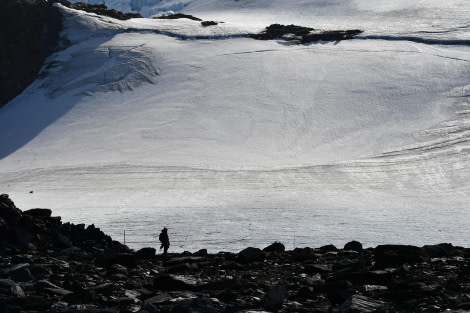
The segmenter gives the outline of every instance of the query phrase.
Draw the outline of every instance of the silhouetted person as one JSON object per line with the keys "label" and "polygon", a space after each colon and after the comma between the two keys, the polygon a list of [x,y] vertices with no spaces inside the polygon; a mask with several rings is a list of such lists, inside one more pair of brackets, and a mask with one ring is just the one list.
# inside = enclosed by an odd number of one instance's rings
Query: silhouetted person
{"label": "silhouetted person", "polygon": [[170,245],[169,239],[167,231],[167,228],[163,228],[159,236],[159,239],[161,243],[161,245],[160,249],[164,248],[164,255],[166,255],[169,247]]}

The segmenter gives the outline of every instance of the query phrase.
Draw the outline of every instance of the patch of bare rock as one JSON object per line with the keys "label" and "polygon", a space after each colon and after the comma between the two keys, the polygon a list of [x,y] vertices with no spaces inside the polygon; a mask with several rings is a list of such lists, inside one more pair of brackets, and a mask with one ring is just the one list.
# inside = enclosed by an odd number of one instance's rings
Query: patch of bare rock
{"label": "patch of bare rock", "polygon": [[223,252],[208,254],[206,250],[161,256],[151,247],[135,251],[114,240],[92,225],[64,223],[48,209],[19,210],[8,195],[2,194],[0,198],[0,305],[1,313],[38,312],[71,313],[105,313],[216,312],[413,312],[464,312],[470,310],[470,249],[443,244],[420,247],[404,245],[385,245],[364,249],[361,243],[353,240],[340,249],[332,245],[315,248],[305,247],[287,251],[282,243],[274,243],[263,249],[248,247],[238,253]]}
{"label": "patch of bare rock", "polygon": [[214,26],[219,24],[219,22],[213,21],[204,21],[201,19],[191,15],[181,13],[178,13],[174,14],[166,15],[154,17],[154,19],[172,19],[170,20],[177,19],[188,19],[201,22],[201,25],[206,27],[209,26]]}
{"label": "patch of bare rock", "polygon": [[252,38],[262,40],[267,40],[282,39],[290,41],[294,41],[303,44],[320,41],[338,41],[352,39],[364,31],[356,29],[350,30],[317,30],[307,27],[292,25],[273,24],[265,28],[263,32],[251,36]]}

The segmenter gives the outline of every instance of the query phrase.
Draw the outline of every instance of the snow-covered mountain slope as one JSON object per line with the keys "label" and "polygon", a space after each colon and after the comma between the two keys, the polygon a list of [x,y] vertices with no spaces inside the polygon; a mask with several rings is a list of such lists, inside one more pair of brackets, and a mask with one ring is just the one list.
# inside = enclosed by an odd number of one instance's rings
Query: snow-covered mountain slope
{"label": "snow-covered mountain slope", "polygon": [[348,0],[303,0],[295,1],[273,0],[146,0],[86,0],[85,2],[100,4],[105,4],[109,7],[126,12],[131,11],[138,12],[147,17],[157,14],[166,14],[170,12],[181,12],[198,15],[206,19],[212,19],[217,18],[224,21],[251,24],[255,22],[268,23],[291,23],[320,28],[361,28],[366,30],[371,34],[390,36],[399,36],[404,34],[418,38],[439,38],[444,40],[461,39],[470,40],[468,20],[470,9],[466,0],[452,0],[444,2],[437,0],[424,0],[416,1],[396,0],[392,1]]}
{"label": "snow-covered mountain slope", "polygon": [[[420,243],[451,241],[456,244],[468,235],[466,205],[469,199],[470,69],[469,24],[464,17],[470,6],[464,1],[418,1],[368,5],[366,1],[298,1],[290,6],[283,1],[189,1],[183,11],[208,20],[225,21],[209,28],[189,19],[173,20],[138,19],[119,21],[61,7],[65,18],[63,36],[72,46],[50,57],[39,78],[27,90],[0,110],[0,184],[22,209],[34,206],[50,207],[67,221],[95,223],[114,236],[126,229],[134,247],[152,244],[155,225],[169,225],[177,249],[192,250],[202,248],[231,250],[247,244],[262,246],[276,240],[302,245],[341,243],[354,238],[368,245],[394,241]],[[297,45],[281,41],[257,41],[246,36],[274,22],[293,23],[324,29],[364,29],[364,33],[355,40]],[[168,8],[178,2],[164,1],[156,5]]]}

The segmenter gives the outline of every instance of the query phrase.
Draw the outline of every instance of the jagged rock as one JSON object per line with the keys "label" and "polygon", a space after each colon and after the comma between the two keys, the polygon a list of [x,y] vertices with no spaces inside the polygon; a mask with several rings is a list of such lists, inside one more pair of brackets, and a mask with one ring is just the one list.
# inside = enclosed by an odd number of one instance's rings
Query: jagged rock
{"label": "jagged rock", "polygon": [[44,289],[50,288],[55,289],[60,288],[60,287],[46,280],[40,280],[36,282],[35,285],[36,290],[40,292],[46,290]]}
{"label": "jagged rock", "polygon": [[385,312],[386,304],[382,301],[362,296],[363,295],[353,295],[344,302],[340,307],[340,313],[374,313]]}
{"label": "jagged rock", "polygon": [[159,294],[149,298],[144,301],[145,305],[141,308],[150,311],[150,312],[155,310],[153,308],[149,310],[148,305],[153,305],[151,306],[158,305],[168,302],[174,298],[169,294],[167,293],[161,293]]}
{"label": "jagged rock", "polygon": [[26,297],[24,292],[20,286],[10,279],[0,279],[0,296],[3,296],[11,298],[22,298]]}
{"label": "jagged rock", "polygon": [[238,258],[238,262],[245,264],[253,262],[259,262],[264,260],[265,256],[265,255],[262,250],[259,249],[259,248],[249,247],[239,252]]}
{"label": "jagged rock", "polygon": [[208,253],[207,249],[201,249],[193,254],[196,256],[207,256],[208,254]]}
{"label": "jagged rock", "polygon": [[5,194],[1,194],[0,197],[0,217],[2,217],[8,223],[21,217],[22,213],[15,205],[13,201],[9,198],[9,195]]}
{"label": "jagged rock", "polygon": [[278,253],[285,252],[285,246],[281,243],[279,242],[275,242],[262,250],[265,252],[272,253]]}

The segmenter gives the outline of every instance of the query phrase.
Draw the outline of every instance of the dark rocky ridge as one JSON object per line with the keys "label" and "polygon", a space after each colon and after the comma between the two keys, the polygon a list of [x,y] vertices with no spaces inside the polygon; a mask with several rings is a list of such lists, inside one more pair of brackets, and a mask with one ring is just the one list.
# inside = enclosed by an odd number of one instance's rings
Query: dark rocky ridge
{"label": "dark rocky ridge", "polygon": [[263,32],[251,36],[252,38],[260,40],[266,40],[283,39],[297,42],[303,44],[320,41],[339,41],[352,39],[364,31],[356,29],[350,30],[326,30],[320,31],[312,28],[295,25],[289,25],[273,24],[265,28]]}
{"label": "dark rocky ridge", "polygon": [[382,245],[364,250],[360,242],[350,241],[341,250],[331,245],[318,248],[298,248],[287,252],[281,243],[275,243],[262,250],[249,247],[237,253],[224,252],[209,254],[204,250],[193,253],[170,254],[166,257],[156,254],[156,250],[150,247],[135,251],[109,237],[96,227],[64,223],[48,209],[19,210],[7,195],[0,195],[0,307],[3,313],[36,312],[99,313],[135,312],[146,313],[169,312],[325,312],[464,312],[470,310],[470,249],[446,244],[427,246]]}
{"label": "dark rocky ridge", "polygon": [[50,1],[44,0],[0,0],[0,107],[15,97],[34,81],[46,57],[56,50],[56,45],[61,25],[61,17],[56,8],[52,6],[55,1],[69,7],[121,19],[127,19],[135,17],[141,17],[140,14],[124,13],[114,10],[109,10],[103,5],[93,5],[81,3],[71,3],[65,0]]}

